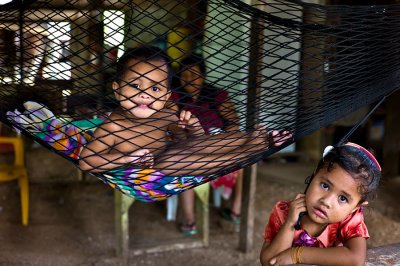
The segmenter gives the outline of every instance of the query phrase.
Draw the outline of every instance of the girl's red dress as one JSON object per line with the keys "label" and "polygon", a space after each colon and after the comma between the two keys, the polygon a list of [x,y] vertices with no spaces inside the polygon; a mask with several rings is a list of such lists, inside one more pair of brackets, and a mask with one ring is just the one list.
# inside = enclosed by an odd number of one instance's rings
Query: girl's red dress
{"label": "girl's red dress", "polygon": [[[329,224],[319,236],[313,237],[313,241],[308,241],[304,240],[304,235],[308,235],[305,230],[296,230],[292,246],[300,246],[298,245],[320,247],[324,248],[337,246],[341,246],[348,240],[355,237],[363,237],[367,239],[369,238],[368,230],[364,223],[364,219],[361,207],[359,209],[347,216],[345,220],[339,223]],[[282,225],[285,221],[287,217],[290,203],[286,201],[279,201],[274,207],[270,216],[269,221],[264,230],[264,240],[270,243],[278,233]]]}

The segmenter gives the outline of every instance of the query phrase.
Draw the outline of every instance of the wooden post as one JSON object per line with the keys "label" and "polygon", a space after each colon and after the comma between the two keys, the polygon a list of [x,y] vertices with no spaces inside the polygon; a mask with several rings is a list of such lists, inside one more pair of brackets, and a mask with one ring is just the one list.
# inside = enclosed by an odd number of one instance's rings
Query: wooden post
{"label": "wooden post", "polygon": [[115,219],[116,245],[116,250],[117,256],[123,259],[127,260],[129,255],[129,209],[133,202],[134,202],[134,198],[131,198],[124,195],[119,191],[115,189],[114,192]]}
{"label": "wooden post", "polygon": [[399,140],[400,132],[400,114],[398,110],[398,104],[400,101],[400,91],[398,91],[393,94],[387,98],[386,108],[386,112],[383,149],[383,169],[385,177],[392,178],[400,175],[400,138]]}
{"label": "wooden post", "polygon": [[92,75],[92,83],[94,82],[96,90],[95,94],[97,99],[97,105],[99,109],[103,108],[104,99],[106,94],[106,85],[104,79],[104,69],[103,71],[104,63],[104,35],[103,12],[104,9],[103,4],[104,0],[90,0],[90,1],[94,8],[91,12],[91,16],[92,24],[89,28],[90,36],[89,40],[92,51],[97,59],[96,59]]}
{"label": "wooden post", "polygon": [[[301,39],[303,48],[301,53],[300,68],[300,80],[298,105],[298,116],[297,120],[299,125],[306,124],[313,117],[317,115],[316,113],[321,111],[314,108],[315,104],[311,102],[317,99],[322,100],[322,92],[321,88],[324,80],[324,65],[320,63],[324,61],[324,55],[322,51],[324,51],[326,40],[324,36],[310,30],[304,29],[301,34]],[[322,134],[322,130],[318,130],[296,142],[296,150],[303,153],[314,162],[318,162],[321,157],[321,153],[323,148]],[[326,17],[322,16],[318,10],[310,9],[303,9],[303,23],[308,24],[325,24]]]}
{"label": "wooden post", "polygon": [[243,189],[242,204],[241,215],[242,217],[240,226],[239,243],[239,250],[244,252],[248,252],[252,250],[253,246],[254,222],[254,208],[256,188],[257,166],[258,165],[254,164],[244,169],[243,178]]}
{"label": "wooden post", "polygon": [[202,242],[204,247],[208,247],[209,243],[209,206],[208,202],[204,203],[196,194],[196,220],[198,225],[199,233],[202,237]]}
{"label": "wooden post", "polygon": [[[259,115],[259,103],[257,100],[260,95],[261,71],[264,29],[262,21],[259,18],[253,17],[251,23],[249,66],[249,75],[247,97],[246,129],[249,130],[254,129],[254,127],[257,123]],[[256,181],[257,165],[255,164],[244,169],[244,173],[241,215],[242,216],[239,237],[239,250],[246,252],[252,250],[253,246],[254,216],[254,207],[256,187]]]}

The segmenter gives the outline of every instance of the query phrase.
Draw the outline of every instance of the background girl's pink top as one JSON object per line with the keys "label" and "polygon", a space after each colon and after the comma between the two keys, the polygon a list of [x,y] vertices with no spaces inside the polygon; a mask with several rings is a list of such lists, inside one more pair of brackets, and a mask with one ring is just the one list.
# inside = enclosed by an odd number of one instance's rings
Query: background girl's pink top
{"label": "background girl's pink top", "polygon": [[[192,100],[186,100],[183,110],[189,111],[198,118],[202,126],[207,134],[212,128],[216,128],[223,129],[224,127],[224,121],[219,112],[218,109],[222,103],[226,100],[228,96],[227,92],[223,90],[219,90],[214,99],[210,100],[210,102],[196,102]],[[175,102],[181,104],[181,99],[178,93],[173,92],[170,99]]]}

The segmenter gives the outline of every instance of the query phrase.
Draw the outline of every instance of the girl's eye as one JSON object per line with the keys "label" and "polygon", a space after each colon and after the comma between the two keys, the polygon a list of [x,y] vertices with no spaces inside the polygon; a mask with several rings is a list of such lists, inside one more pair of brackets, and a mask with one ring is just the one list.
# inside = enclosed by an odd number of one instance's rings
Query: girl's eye
{"label": "girl's eye", "polygon": [[339,202],[342,203],[347,203],[348,201],[347,197],[346,197],[342,195],[340,195],[339,198]]}
{"label": "girl's eye", "polygon": [[157,87],[152,87],[151,90],[155,92],[157,92],[161,90]]}
{"label": "girl's eye", "polygon": [[328,190],[329,189],[329,185],[327,183],[323,182],[321,182],[321,188],[325,190]]}

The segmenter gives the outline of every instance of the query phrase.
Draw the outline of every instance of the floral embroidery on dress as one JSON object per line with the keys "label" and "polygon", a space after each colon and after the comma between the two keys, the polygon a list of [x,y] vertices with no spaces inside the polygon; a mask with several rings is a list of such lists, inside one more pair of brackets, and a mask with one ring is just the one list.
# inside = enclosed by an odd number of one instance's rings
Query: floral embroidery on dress
{"label": "floral embroidery on dress", "polygon": [[315,246],[316,241],[317,243],[317,238],[315,237],[310,236],[306,231],[303,231],[299,236],[297,240],[295,241],[295,245],[298,246],[303,246],[310,247]]}

